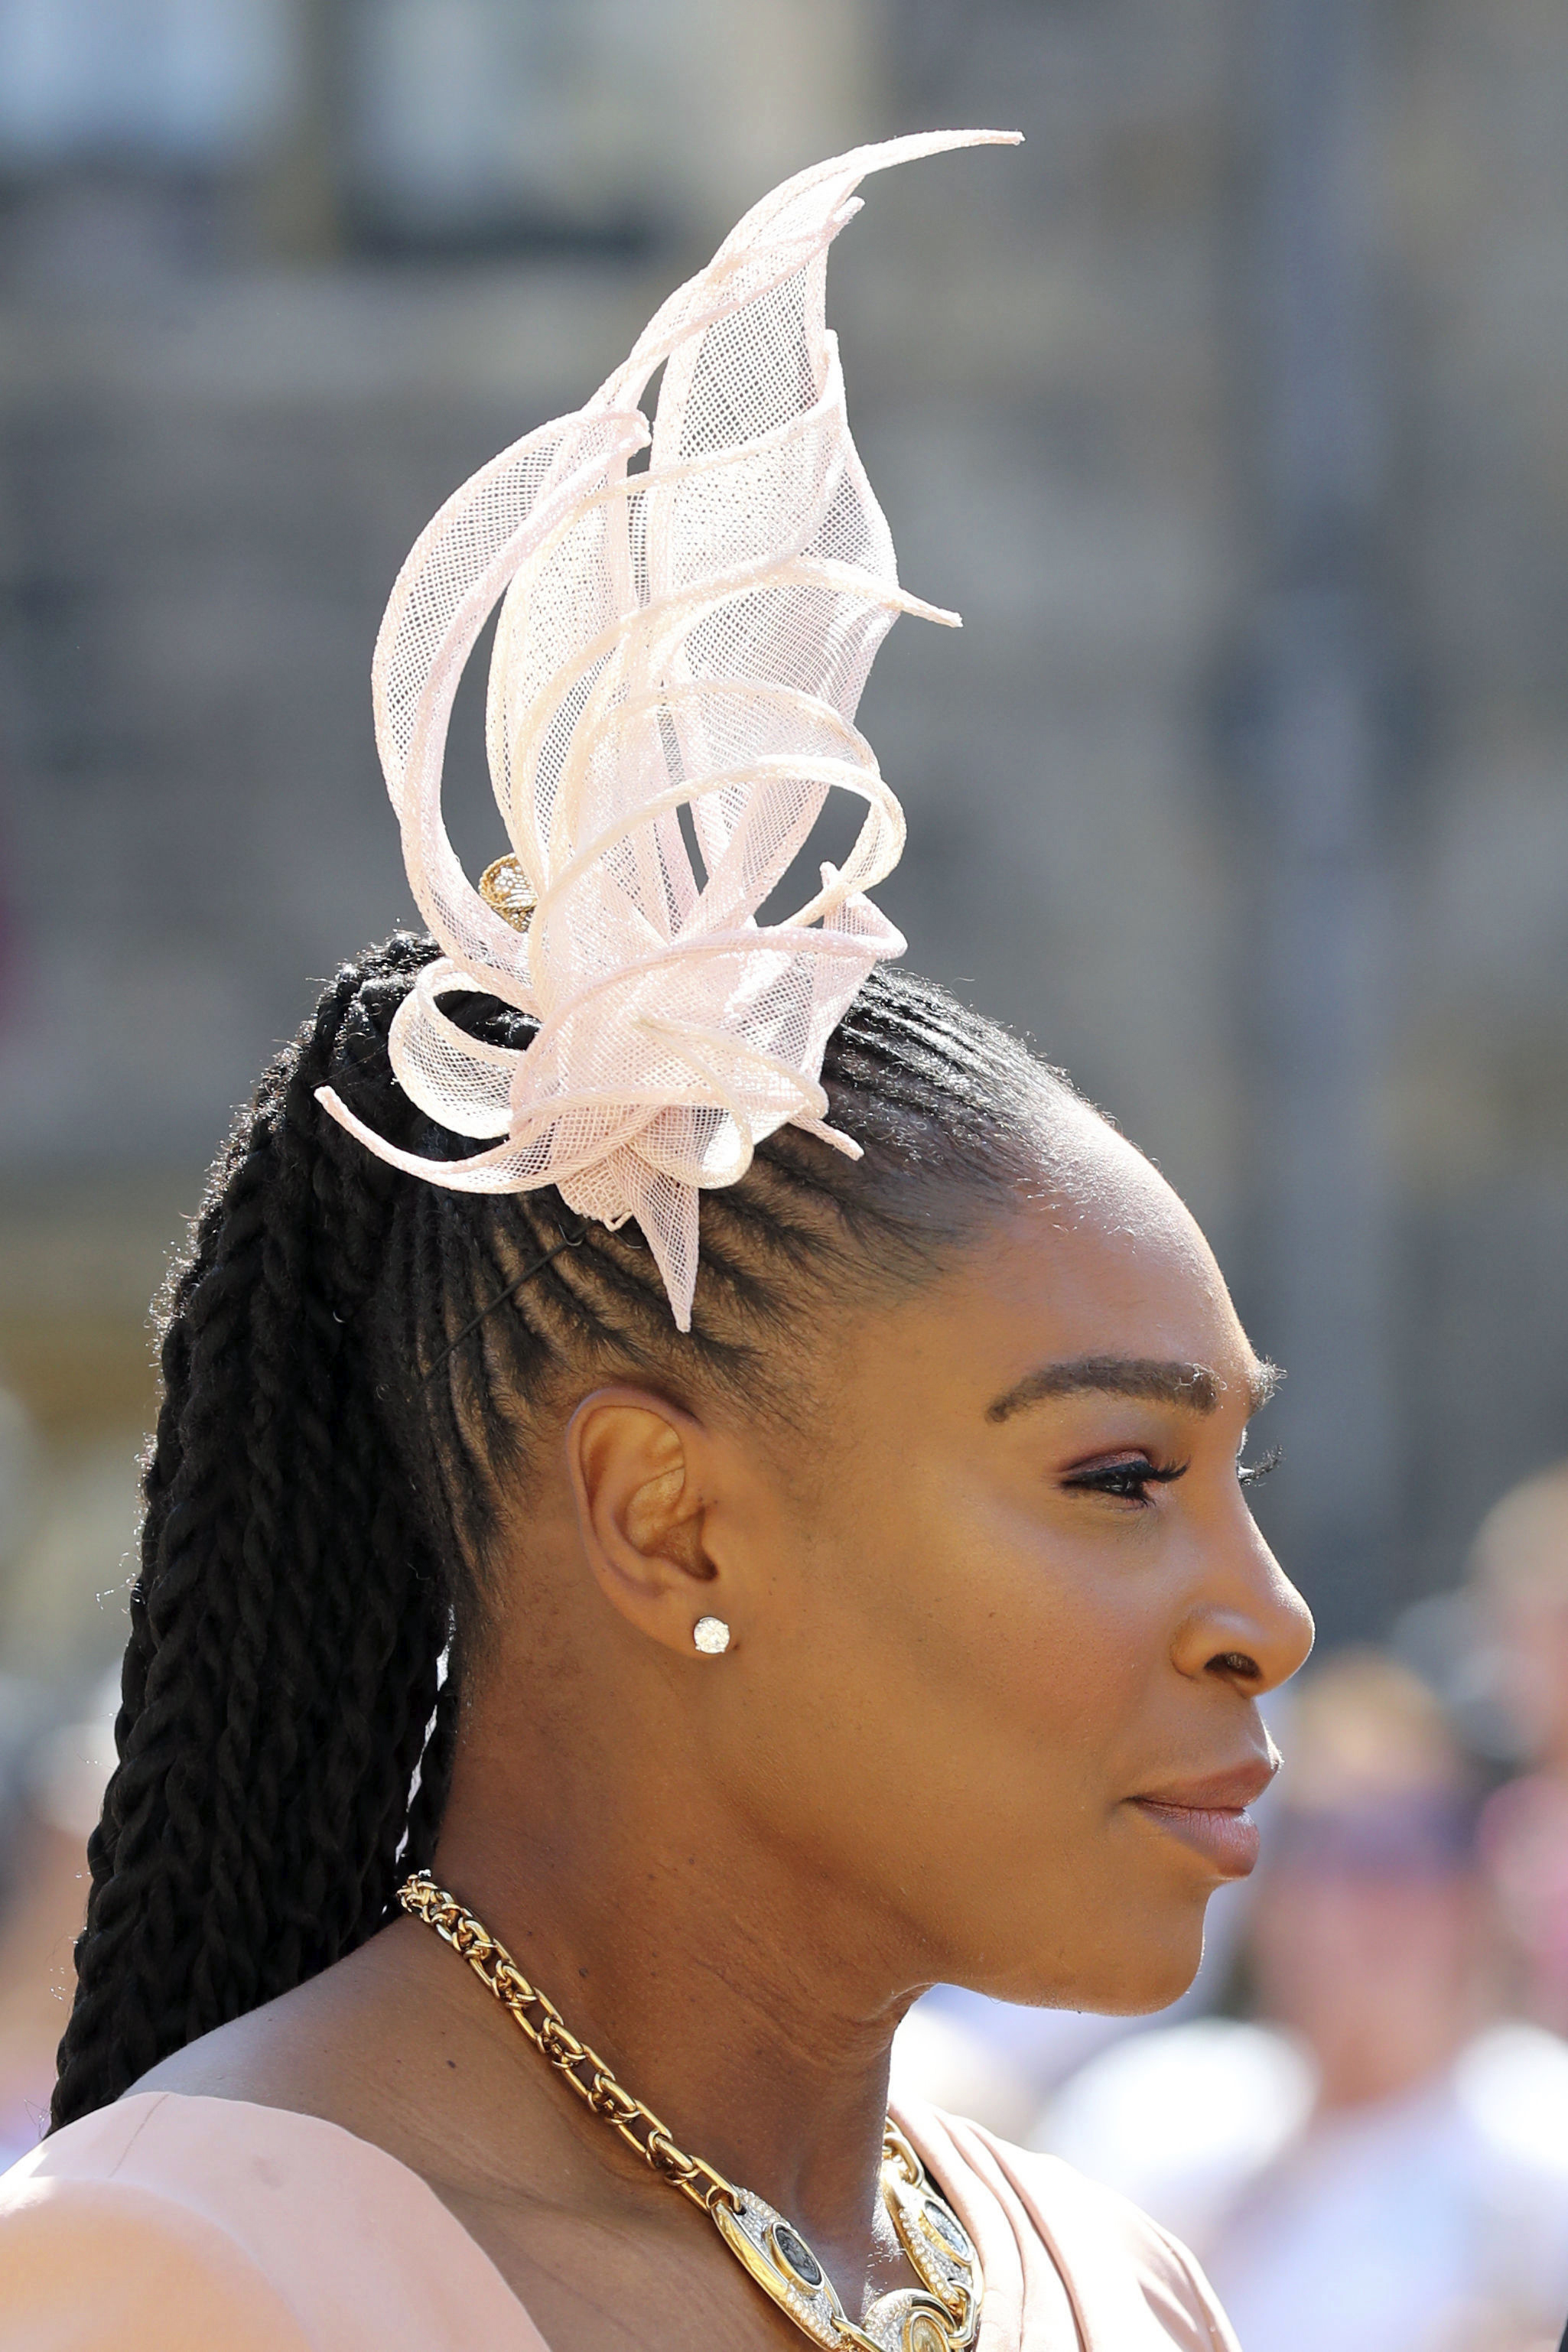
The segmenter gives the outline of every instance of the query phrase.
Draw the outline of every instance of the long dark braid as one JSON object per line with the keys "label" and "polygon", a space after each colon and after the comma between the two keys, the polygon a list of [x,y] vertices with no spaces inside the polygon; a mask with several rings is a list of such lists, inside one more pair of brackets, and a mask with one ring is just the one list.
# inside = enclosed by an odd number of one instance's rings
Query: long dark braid
{"label": "long dark braid", "polygon": [[[163,1404],[146,1472],[142,1569],[132,1591],[114,1774],[89,1851],[91,1887],[51,2117],[56,2127],[110,2101],[168,2053],[314,1975],[377,1930],[401,1874],[433,1852],[455,1747],[458,1659],[482,1639],[489,1540],[507,1486],[526,1475],[531,1417],[562,1377],[611,1363],[737,1391],[763,1410],[786,1411],[775,1371],[805,1291],[828,1296],[841,1280],[918,1280],[974,1215],[977,1193],[1000,1192],[1037,1160],[1039,1089],[1064,1084],[1005,1034],[923,981],[879,971],[834,1036],[824,1072],[835,1119],[866,1147],[858,1164],[788,1129],[764,1145],[742,1185],[706,1195],[694,1330],[676,1335],[651,1255],[636,1229],[578,1228],[555,1193],[472,1197],[402,1176],[377,1160],[321,1111],[315,1090],[329,1082],[376,1128],[423,1151],[472,1148],[434,1133],[391,1082],[385,1034],[432,942],[400,935],[338,974],[310,1023],[270,1068],[217,1163],[189,1251],[163,1303]],[[469,1001],[473,1026],[515,1042],[527,1024],[490,999]]]}

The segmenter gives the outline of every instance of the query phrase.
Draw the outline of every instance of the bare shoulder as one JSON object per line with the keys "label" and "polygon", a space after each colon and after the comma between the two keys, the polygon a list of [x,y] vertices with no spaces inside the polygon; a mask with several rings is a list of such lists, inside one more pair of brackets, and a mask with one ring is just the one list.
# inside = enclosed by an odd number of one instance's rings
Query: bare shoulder
{"label": "bare shoulder", "polygon": [[427,1968],[427,1957],[416,1936],[405,1935],[398,1922],[321,1974],[256,2010],[213,2030],[162,2061],[131,2086],[134,2093],[159,2092],[236,2100],[315,2116],[385,2145],[400,2107],[421,2103],[423,2087],[416,2077],[437,2063],[448,2039],[449,1982]]}
{"label": "bare shoulder", "polygon": [[201,2036],[153,2066],[132,2086],[132,2094],[157,2092],[229,2098],[314,2113],[328,2112],[338,2076],[353,2069],[356,2015],[361,2011],[360,1991],[373,1996],[380,1971],[367,1965],[368,1946],[316,1978],[255,2010]]}
{"label": "bare shoulder", "polygon": [[489,2196],[536,2169],[528,2158],[541,2119],[552,2141],[559,2134],[547,2111],[557,2103],[535,2057],[476,1980],[417,1922],[395,1920],[359,1950],[289,1992],[196,2040],[144,2074],[132,2090],[240,2101],[321,2118],[385,2151],[455,2203],[467,2196]]}

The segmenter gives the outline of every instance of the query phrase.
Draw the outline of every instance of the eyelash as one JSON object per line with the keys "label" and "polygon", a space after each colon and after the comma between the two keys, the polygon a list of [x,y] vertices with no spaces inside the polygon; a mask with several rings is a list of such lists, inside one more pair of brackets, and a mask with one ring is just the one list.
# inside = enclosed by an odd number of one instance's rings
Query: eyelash
{"label": "eyelash", "polygon": [[1256,1486],[1267,1478],[1279,1465],[1282,1458],[1282,1449],[1278,1445],[1274,1445],[1255,1463],[1237,1465],[1238,1483],[1245,1487]]}
{"label": "eyelash", "polygon": [[[1131,1461],[1071,1475],[1061,1483],[1072,1490],[1103,1494],[1146,1507],[1151,1499],[1148,1490],[1152,1486],[1173,1484],[1186,1474],[1187,1463],[1160,1468],[1144,1456]],[[1276,1445],[1253,1464],[1238,1465],[1237,1480],[1244,1488],[1257,1486],[1270,1475],[1281,1460],[1281,1449]]]}
{"label": "eyelash", "polygon": [[1173,1484],[1186,1474],[1187,1463],[1160,1468],[1144,1456],[1136,1459],[1070,1475],[1061,1483],[1072,1490],[1103,1494],[1146,1507],[1150,1502],[1149,1486]]}

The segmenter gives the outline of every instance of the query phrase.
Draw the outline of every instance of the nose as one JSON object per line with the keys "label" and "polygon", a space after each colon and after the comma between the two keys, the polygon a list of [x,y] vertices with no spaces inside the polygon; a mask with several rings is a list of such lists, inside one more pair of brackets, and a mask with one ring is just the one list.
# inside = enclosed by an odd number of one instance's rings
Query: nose
{"label": "nose", "polygon": [[1262,1696],[1289,1679],[1305,1662],[1313,1646],[1315,1629],[1310,1608],[1279,1565],[1244,1506],[1245,1528],[1218,1555],[1208,1553],[1201,1596],[1180,1625],[1172,1654],[1179,1672],[1231,1681],[1252,1696]]}

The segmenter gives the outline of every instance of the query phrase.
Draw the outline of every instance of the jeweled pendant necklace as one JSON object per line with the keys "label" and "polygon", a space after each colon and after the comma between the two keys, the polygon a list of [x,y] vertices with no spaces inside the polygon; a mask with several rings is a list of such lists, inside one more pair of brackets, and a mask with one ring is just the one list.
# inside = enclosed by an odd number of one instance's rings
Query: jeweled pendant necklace
{"label": "jeweled pendant necklace", "polygon": [[921,2285],[887,2292],[870,2306],[861,2326],[851,2321],[825,2271],[800,2233],[763,2200],[679,2148],[655,2114],[624,2089],[595,2053],[573,2034],[548,1997],[531,1985],[483,1924],[423,1872],[406,1879],[397,1896],[404,1909],[426,1923],[464,1958],[531,2042],[590,2107],[660,2177],[706,2211],[731,2254],[804,2335],[828,2352],[850,2346],[861,2352],[969,2352],[976,2338],[983,2284],[974,2249],[952,2208],[927,2177],[920,2158],[889,2117],[884,2128],[881,2192],[897,2236]]}

